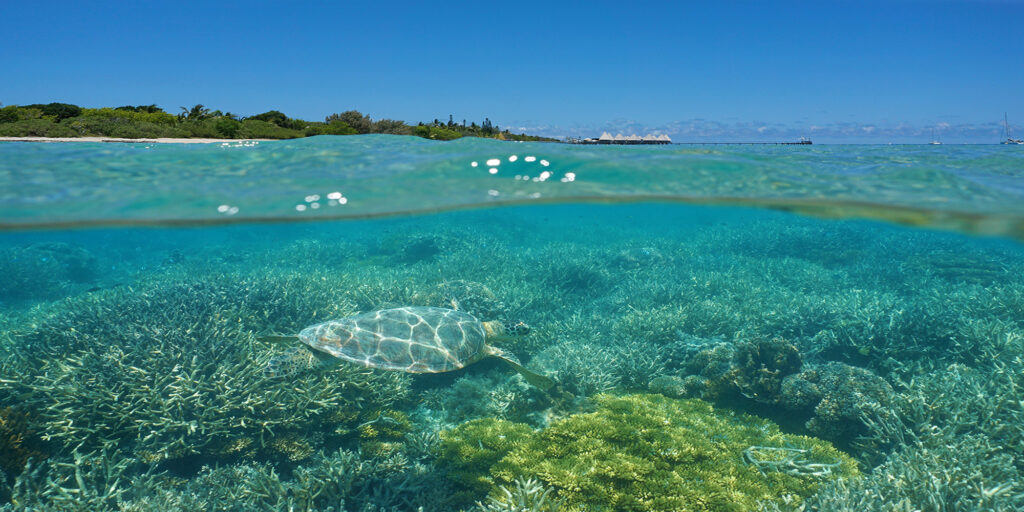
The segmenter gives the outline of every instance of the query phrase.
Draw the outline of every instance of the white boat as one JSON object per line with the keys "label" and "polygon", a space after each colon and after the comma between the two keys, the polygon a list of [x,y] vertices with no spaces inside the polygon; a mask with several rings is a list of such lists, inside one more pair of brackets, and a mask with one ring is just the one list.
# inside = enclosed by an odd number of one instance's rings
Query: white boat
{"label": "white boat", "polygon": [[943,143],[934,137],[934,129],[932,129],[931,133],[932,135],[930,145],[940,145]]}
{"label": "white boat", "polygon": [[1004,134],[1005,138],[1001,142],[1001,144],[1013,144],[1024,145],[1024,140],[1020,139],[1015,139],[1011,137],[1007,116],[1004,111]]}

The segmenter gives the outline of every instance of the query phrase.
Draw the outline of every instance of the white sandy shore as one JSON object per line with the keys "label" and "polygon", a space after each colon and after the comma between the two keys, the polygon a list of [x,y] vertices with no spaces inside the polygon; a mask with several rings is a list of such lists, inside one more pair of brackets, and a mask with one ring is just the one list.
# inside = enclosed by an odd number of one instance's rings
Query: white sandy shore
{"label": "white sandy shore", "polygon": [[222,139],[200,138],[123,138],[101,137],[6,137],[0,137],[0,142],[7,141],[38,142],[105,142],[128,143],[177,143],[182,144],[205,143],[236,143],[250,141],[269,141],[274,139]]}

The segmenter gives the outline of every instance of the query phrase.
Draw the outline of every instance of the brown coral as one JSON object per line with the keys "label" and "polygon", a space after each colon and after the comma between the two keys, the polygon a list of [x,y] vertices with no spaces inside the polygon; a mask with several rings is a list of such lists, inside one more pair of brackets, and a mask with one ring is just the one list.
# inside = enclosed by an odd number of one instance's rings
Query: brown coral
{"label": "brown coral", "polygon": [[12,476],[19,474],[23,471],[27,462],[31,458],[37,460],[47,459],[48,455],[46,448],[33,427],[31,415],[17,409],[8,407],[0,410],[0,469]]}

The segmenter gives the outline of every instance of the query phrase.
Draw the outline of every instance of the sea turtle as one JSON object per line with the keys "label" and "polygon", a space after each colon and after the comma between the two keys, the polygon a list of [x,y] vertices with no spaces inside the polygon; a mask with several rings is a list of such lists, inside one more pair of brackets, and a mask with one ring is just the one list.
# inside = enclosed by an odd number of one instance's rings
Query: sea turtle
{"label": "sea turtle", "polygon": [[273,336],[260,338],[267,341],[298,341],[302,343],[269,361],[264,373],[273,377],[287,376],[311,368],[335,366],[341,359],[368,367],[416,373],[436,373],[457,370],[487,357],[494,357],[505,361],[530,383],[546,391],[554,385],[554,380],[524,368],[513,355],[487,344],[487,341],[525,334],[529,327],[522,323],[482,322],[466,312],[438,307],[401,307],[364,313],[307,327],[296,336]]}

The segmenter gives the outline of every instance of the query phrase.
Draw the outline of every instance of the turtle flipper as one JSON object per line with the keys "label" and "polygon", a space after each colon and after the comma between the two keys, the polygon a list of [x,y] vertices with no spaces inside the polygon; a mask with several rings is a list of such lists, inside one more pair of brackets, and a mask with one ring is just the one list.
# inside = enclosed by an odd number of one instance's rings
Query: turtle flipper
{"label": "turtle flipper", "polygon": [[495,347],[489,346],[486,347],[488,355],[501,359],[522,375],[527,382],[543,391],[548,391],[556,384],[554,380],[546,376],[534,372],[522,366],[515,357]]}

